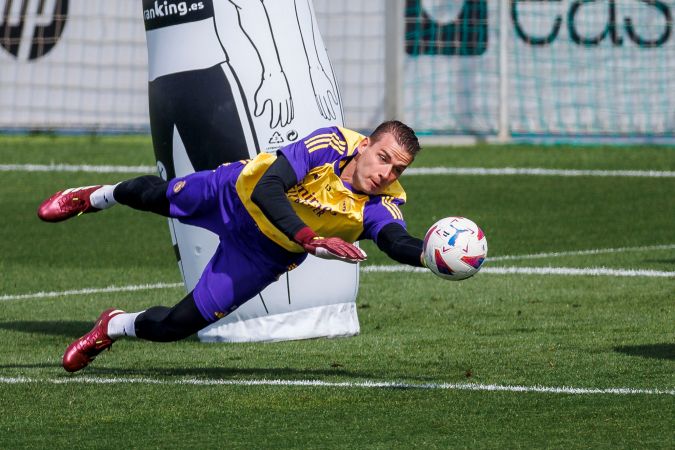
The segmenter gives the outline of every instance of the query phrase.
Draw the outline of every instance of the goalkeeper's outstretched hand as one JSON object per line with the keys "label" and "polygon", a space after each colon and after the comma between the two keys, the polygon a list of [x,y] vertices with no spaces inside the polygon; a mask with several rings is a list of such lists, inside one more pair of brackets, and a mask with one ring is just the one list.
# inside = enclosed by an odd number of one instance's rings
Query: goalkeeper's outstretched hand
{"label": "goalkeeper's outstretched hand", "polygon": [[324,259],[336,259],[351,263],[355,263],[366,260],[367,255],[361,249],[337,237],[330,237],[326,238],[318,236],[311,228],[305,227],[295,234],[294,240],[298,243],[309,253]]}

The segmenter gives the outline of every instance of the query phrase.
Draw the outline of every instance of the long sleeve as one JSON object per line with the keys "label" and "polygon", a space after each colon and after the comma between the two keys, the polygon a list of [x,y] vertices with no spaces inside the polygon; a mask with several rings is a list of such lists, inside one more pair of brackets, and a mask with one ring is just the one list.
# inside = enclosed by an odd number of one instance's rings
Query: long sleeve
{"label": "long sleeve", "polygon": [[293,209],[285,193],[297,183],[295,171],[284,155],[280,154],[263,175],[256,185],[250,198],[261,210],[267,219],[277,228],[292,240],[298,231],[306,226]]}
{"label": "long sleeve", "polygon": [[376,242],[379,248],[391,258],[398,262],[417,267],[423,267],[421,259],[423,248],[423,241],[408,234],[405,228],[397,223],[391,223],[386,225],[379,231]]}

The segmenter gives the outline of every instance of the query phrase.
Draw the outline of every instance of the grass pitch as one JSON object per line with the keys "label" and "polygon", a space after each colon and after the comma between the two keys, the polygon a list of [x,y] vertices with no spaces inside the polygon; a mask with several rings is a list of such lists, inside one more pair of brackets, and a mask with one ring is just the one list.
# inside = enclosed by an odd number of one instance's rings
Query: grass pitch
{"label": "grass pitch", "polygon": [[[40,223],[34,210],[43,198],[60,187],[118,181],[131,175],[82,173],[3,171],[2,176],[0,230],[0,349],[0,448],[210,448],[374,448],[447,447],[672,448],[675,437],[675,281],[673,277],[575,276],[480,273],[470,280],[452,283],[421,273],[362,273],[358,301],[361,335],[355,338],[259,344],[202,344],[194,339],[167,344],[122,340],[82,372],[71,376],[60,369],[60,357],[68,343],[88,330],[102,309],[112,306],[134,311],[158,304],[172,304],[184,294],[180,287],[38,298],[15,298],[29,293],[179,281],[165,219],[120,208],[59,224]],[[444,175],[403,177],[410,202],[403,209],[411,232],[419,236],[437,219],[449,215],[469,216],[485,229],[490,248],[488,267],[542,267],[630,269],[652,273],[675,272],[675,178]],[[666,148],[482,146],[456,149],[427,149],[413,167],[529,167],[608,170],[675,170],[675,150]],[[154,164],[149,139],[142,137],[94,138],[0,137],[0,164]],[[369,265],[394,264],[368,243]],[[583,394],[532,391],[534,387],[586,389]],[[368,382],[395,382],[424,387],[372,387]],[[599,393],[593,389],[629,388],[643,393]],[[245,385],[254,380],[282,380],[286,385]],[[328,386],[292,385],[302,380],[322,381]],[[565,254],[534,258],[526,255],[558,252]],[[490,385],[523,389],[488,391]],[[612,252],[584,252],[595,249],[620,249]],[[450,385],[481,388],[467,391]]]}

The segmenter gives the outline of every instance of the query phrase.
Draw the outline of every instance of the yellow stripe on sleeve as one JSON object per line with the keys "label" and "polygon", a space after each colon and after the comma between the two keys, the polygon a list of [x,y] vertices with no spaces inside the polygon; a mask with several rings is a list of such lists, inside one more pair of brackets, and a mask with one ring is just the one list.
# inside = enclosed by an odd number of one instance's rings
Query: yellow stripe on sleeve
{"label": "yellow stripe on sleeve", "polygon": [[381,202],[383,206],[387,209],[392,216],[392,217],[396,219],[396,214],[387,203],[385,199],[386,198],[382,198]]}
{"label": "yellow stripe on sleeve", "polygon": [[321,139],[330,138],[331,134],[332,135],[336,133],[325,133],[323,134],[317,135],[304,141],[305,145],[309,146],[316,141]]}
{"label": "yellow stripe on sleeve", "polygon": [[333,139],[331,139],[331,146],[337,151],[341,154],[345,154],[344,153],[346,146],[346,142],[342,140],[336,135],[335,134]]}
{"label": "yellow stripe on sleeve", "polygon": [[330,142],[331,138],[330,136],[325,136],[320,139],[318,139],[307,145],[307,148],[310,149],[327,143]]}
{"label": "yellow stripe on sleeve", "polygon": [[339,154],[344,154],[346,142],[342,141],[337,134],[334,133],[330,135],[325,135],[320,139],[316,140],[307,146],[309,154],[318,150],[330,147],[336,150]]}
{"label": "yellow stripe on sleeve", "polygon": [[326,143],[330,142],[334,135],[334,133],[329,133],[331,134],[325,134],[317,136],[314,138],[307,140],[306,143],[307,148],[311,150],[313,148]]}
{"label": "yellow stripe on sleeve", "polygon": [[393,201],[393,197],[388,196],[384,196],[381,201],[384,207],[392,214],[393,218],[400,220],[404,220],[401,212],[397,205]]}

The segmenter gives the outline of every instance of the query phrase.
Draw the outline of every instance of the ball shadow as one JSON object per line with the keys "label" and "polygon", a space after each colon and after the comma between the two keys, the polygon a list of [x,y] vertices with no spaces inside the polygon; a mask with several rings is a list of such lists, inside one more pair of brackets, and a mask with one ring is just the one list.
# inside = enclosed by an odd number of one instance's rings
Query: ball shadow
{"label": "ball shadow", "polygon": [[614,348],[614,351],[626,354],[630,356],[636,356],[648,358],[675,360],[675,344],[667,343],[660,343],[658,344],[637,345],[627,346],[619,346]]}

